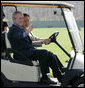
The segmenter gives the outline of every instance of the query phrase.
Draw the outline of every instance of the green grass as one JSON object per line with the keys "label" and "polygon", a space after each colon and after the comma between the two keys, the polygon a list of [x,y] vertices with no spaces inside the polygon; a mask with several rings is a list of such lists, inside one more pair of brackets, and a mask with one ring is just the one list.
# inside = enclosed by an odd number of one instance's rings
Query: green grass
{"label": "green grass", "polygon": [[84,45],[84,28],[81,28],[80,32],[81,38],[83,42]]}
{"label": "green grass", "polygon": [[[59,35],[57,37],[57,41],[58,41],[61,46],[62,44],[62,46],[69,54],[71,51],[71,44],[68,33],[66,28],[35,28],[33,31],[33,32],[37,37],[44,38],[49,38],[50,35],[57,31],[59,31]],[[52,52],[52,53],[56,54],[63,65],[64,67],[65,65],[65,61],[68,60],[69,60],[69,58],[56,44],[52,43],[48,45],[42,45],[44,46],[37,48],[40,49],[45,49]],[[81,28],[80,34],[82,39],[84,45],[84,28]],[[51,77],[52,75],[52,70],[51,72]]]}

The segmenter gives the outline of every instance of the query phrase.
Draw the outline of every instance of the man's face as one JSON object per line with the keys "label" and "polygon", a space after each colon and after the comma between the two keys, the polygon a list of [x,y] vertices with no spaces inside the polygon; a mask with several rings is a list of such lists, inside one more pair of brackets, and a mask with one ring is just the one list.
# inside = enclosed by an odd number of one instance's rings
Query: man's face
{"label": "man's face", "polygon": [[19,13],[18,13],[16,17],[16,18],[13,19],[14,23],[20,26],[23,26],[24,21],[24,17],[23,14]]}
{"label": "man's face", "polygon": [[24,24],[23,25],[25,28],[29,26],[30,22],[30,18],[27,16],[25,16],[24,19]]}

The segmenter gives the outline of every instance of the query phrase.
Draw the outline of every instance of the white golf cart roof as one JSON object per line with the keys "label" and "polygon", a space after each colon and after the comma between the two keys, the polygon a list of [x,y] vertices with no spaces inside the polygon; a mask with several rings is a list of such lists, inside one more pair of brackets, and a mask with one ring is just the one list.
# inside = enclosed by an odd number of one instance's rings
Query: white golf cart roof
{"label": "white golf cart roof", "polygon": [[75,7],[71,4],[65,3],[66,2],[54,1],[1,1],[2,5],[9,5],[22,6],[26,6],[39,7],[64,7],[69,8],[73,8]]}

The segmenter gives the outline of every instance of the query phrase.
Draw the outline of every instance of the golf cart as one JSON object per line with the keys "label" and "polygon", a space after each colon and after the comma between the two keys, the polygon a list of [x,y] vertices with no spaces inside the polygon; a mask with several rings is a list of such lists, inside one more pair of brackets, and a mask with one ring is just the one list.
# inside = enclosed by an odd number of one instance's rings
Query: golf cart
{"label": "golf cart", "polygon": [[[67,29],[70,40],[74,49],[73,53],[69,54],[57,41],[57,38],[59,34],[59,32],[56,32],[54,33],[49,37],[53,43],[57,44],[62,50],[69,58],[68,64],[67,67],[63,67],[64,71],[64,75],[62,79],[61,83],[57,81],[57,84],[42,84],[39,82],[41,77],[41,73],[40,68],[38,61],[31,61],[25,56],[19,52],[15,50],[12,49],[9,41],[7,37],[7,33],[5,33],[6,49],[6,51],[2,52],[1,53],[1,86],[10,87],[14,86],[17,87],[50,87],[54,86],[55,87],[59,86],[66,87],[84,87],[84,56],[82,52],[84,52],[84,47],[82,43],[82,41],[80,37],[78,28],[74,17],[73,14],[72,10],[74,9],[74,6],[66,3],[64,3],[53,1],[47,2],[49,1],[2,1],[1,4],[1,8],[3,11],[3,7],[15,7],[15,10],[18,10],[18,6],[25,6],[29,8],[30,7],[45,7],[60,8],[61,12],[62,12],[61,15],[63,16]],[[19,61],[12,57],[11,53],[16,53],[21,57],[19,58],[24,58],[27,60],[25,61]],[[54,14],[58,14],[55,12],[54,10]],[[53,80],[56,78],[50,78]],[[3,24],[2,22],[1,29]]]}

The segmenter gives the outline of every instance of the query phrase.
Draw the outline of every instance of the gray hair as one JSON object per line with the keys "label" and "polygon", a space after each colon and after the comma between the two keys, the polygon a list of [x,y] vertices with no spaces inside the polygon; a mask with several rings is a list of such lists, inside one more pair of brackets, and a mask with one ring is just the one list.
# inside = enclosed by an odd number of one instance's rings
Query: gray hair
{"label": "gray hair", "polygon": [[19,11],[15,11],[12,15],[12,19],[15,19],[17,16],[17,14],[21,14],[23,13]]}

